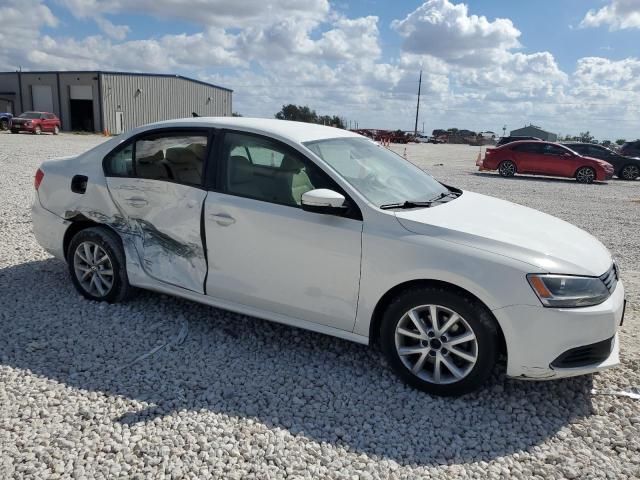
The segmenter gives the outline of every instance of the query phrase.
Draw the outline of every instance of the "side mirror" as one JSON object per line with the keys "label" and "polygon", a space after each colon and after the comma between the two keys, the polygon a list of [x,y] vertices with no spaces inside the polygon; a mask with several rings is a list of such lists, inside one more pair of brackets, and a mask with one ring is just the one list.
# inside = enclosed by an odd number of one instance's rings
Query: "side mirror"
{"label": "side mirror", "polygon": [[301,205],[303,210],[316,213],[327,214],[337,214],[344,213],[347,209],[344,196],[330,189],[316,189],[303,193],[301,199]]}

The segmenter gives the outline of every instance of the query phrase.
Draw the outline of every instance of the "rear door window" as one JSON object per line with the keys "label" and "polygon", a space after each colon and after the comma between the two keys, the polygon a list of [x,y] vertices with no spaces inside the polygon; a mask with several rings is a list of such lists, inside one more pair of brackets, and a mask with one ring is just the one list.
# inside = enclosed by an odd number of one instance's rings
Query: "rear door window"
{"label": "rear door window", "polygon": [[532,142],[530,143],[519,144],[513,147],[513,150],[518,152],[527,153],[542,153],[542,149],[541,144]]}
{"label": "rear door window", "polygon": [[205,160],[208,149],[208,132],[204,131],[185,132],[152,133],[136,139],[123,147],[119,148],[107,156],[104,163],[105,175],[110,176],[143,178],[153,180],[162,180],[197,186],[202,185]]}

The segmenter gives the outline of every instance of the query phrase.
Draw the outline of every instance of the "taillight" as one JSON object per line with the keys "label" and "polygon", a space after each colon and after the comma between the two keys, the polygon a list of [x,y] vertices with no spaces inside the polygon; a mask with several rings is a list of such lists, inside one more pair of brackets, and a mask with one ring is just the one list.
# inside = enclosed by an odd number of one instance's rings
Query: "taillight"
{"label": "taillight", "polygon": [[36,173],[34,179],[34,186],[36,191],[38,190],[42,181],[44,177],[44,172],[39,168]]}

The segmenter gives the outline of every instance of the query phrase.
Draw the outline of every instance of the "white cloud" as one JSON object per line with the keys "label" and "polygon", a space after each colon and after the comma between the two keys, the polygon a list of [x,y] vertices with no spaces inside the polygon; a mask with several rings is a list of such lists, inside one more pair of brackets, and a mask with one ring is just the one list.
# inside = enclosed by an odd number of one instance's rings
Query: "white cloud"
{"label": "white cloud", "polygon": [[412,12],[402,20],[395,20],[391,25],[404,39],[403,49],[407,52],[434,56],[450,62],[475,65],[493,61],[509,50],[520,47],[519,38],[521,33],[509,19],[497,19],[491,22],[485,16],[469,15],[466,4],[454,4],[447,0],[429,0]]}
{"label": "white cloud", "polygon": [[62,4],[67,6],[71,12],[81,18],[129,12],[139,13],[166,19],[181,19],[198,25],[231,28],[242,28],[250,26],[262,26],[278,23],[285,13],[288,19],[300,22],[316,22],[324,19],[330,9],[329,0],[241,0],[237,1],[219,0],[191,0],[186,3],[182,0],[58,0]]}
{"label": "white cloud", "polygon": [[96,17],[96,22],[99,27],[105,34],[111,38],[118,40],[124,40],[131,29],[126,25],[115,25],[110,21],[102,17]]}
{"label": "white cloud", "polygon": [[[581,129],[630,137],[638,124],[640,99],[640,59],[615,60],[591,57],[578,60],[574,72],[563,72],[551,52],[520,52],[520,32],[509,19],[493,19],[471,14],[467,6],[447,0],[429,0],[392,26],[404,42],[399,52],[383,55],[378,16],[349,18],[331,8],[326,0],[288,0],[235,2],[194,0],[187,9],[179,0],[57,0],[70,7],[77,18],[96,23],[101,28],[94,35],[76,38],[57,28],[60,23],[41,0],[0,0],[1,39],[21,35],[23,42],[0,41],[0,69],[14,69],[21,65],[26,69],[104,69],[178,73],[234,88],[234,109],[246,115],[271,116],[285,103],[307,104],[322,114],[335,114],[358,120],[361,127],[413,128],[418,72],[423,69],[421,118],[427,120],[427,126],[498,130],[506,122],[511,128],[531,121],[559,133],[578,133]],[[176,18],[196,25],[195,32],[128,39],[129,27],[112,23],[127,13],[143,12],[164,19]],[[32,14],[23,15],[24,4]]]}
{"label": "white cloud", "polygon": [[580,26],[585,28],[590,27],[609,26],[610,31],[625,29],[636,28],[640,28],[640,2],[637,0],[611,0],[611,3],[597,10],[589,10],[582,21]]}

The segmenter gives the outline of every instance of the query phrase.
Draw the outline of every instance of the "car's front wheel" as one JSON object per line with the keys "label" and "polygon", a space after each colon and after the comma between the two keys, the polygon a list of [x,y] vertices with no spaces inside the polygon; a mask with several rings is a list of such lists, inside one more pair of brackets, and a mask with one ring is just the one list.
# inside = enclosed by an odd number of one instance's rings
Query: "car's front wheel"
{"label": "car's front wheel", "polygon": [[401,378],[409,384],[428,393],[445,396],[461,395],[475,390],[485,382],[493,370],[497,357],[498,345],[495,321],[484,307],[472,299],[451,290],[440,288],[413,288],[402,293],[387,308],[384,314],[381,331],[381,343],[385,354],[392,367]]}
{"label": "car's front wheel", "polygon": [[517,168],[514,162],[509,160],[504,160],[506,161],[501,162],[498,168],[499,174],[504,177],[512,177],[517,173]]}
{"label": "car's front wheel", "polygon": [[40,135],[42,132],[42,130],[40,126],[36,126],[34,129],[33,133],[36,135]]}
{"label": "car's front wheel", "polygon": [[125,257],[120,240],[114,232],[103,227],[92,227],[80,231],[72,238],[67,253],[67,262],[74,286],[82,295],[91,300],[98,301],[105,301],[110,303],[123,301],[133,293],[133,289],[129,283],[126,268]]}
{"label": "car's front wheel", "polygon": [[589,184],[593,183],[596,177],[596,173],[592,168],[588,167],[582,167],[577,170],[575,177],[578,183]]}
{"label": "car's front wheel", "polygon": [[640,177],[640,168],[636,165],[627,165],[622,168],[619,175],[621,179],[628,180],[634,180]]}
{"label": "car's front wheel", "polygon": [[56,124],[56,126],[54,126],[53,133],[54,135],[58,135],[59,133],[59,128]]}

